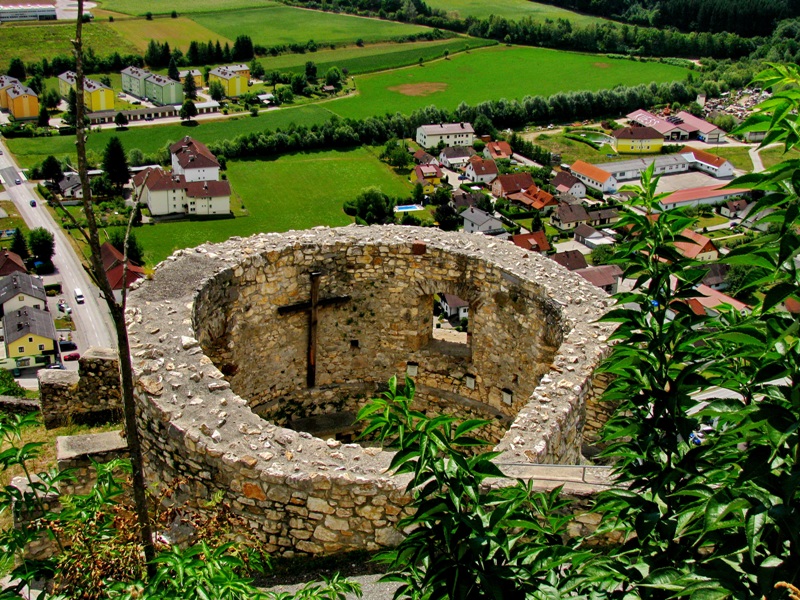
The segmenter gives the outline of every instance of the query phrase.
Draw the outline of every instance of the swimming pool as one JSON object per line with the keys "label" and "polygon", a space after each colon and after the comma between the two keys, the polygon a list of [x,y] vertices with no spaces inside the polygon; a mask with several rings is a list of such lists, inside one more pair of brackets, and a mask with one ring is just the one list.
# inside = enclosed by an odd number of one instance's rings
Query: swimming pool
{"label": "swimming pool", "polygon": [[411,205],[402,205],[394,207],[394,212],[408,212],[422,210],[424,209],[421,205],[413,204]]}

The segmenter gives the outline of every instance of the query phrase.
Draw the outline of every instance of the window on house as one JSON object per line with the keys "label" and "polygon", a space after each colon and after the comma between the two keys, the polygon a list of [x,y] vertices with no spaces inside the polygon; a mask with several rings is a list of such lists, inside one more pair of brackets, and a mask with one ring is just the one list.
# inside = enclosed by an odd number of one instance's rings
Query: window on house
{"label": "window on house", "polygon": [[28,340],[29,343],[33,342],[33,338],[31,337],[29,337]]}
{"label": "window on house", "polygon": [[22,346],[18,347],[18,353],[23,353],[25,350],[26,349]]}
{"label": "window on house", "polygon": [[39,351],[44,351],[45,349],[45,348],[44,344],[39,344],[38,347]]}
{"label": "window on house", "polygon": [[24,295],[20,295],[18,298],[19,301],[24,301]]}

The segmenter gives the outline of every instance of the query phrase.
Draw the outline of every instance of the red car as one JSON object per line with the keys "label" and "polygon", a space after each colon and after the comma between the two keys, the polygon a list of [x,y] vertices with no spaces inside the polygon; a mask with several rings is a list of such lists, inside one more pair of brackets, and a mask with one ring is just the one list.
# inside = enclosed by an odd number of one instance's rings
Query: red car
{"label": "red car", "polygon": [[74,353],[70,353],[63,356],[63,360],[66,361],[74,361],[79,360],[80,356],[81,355],[77,352],[72,352]]}

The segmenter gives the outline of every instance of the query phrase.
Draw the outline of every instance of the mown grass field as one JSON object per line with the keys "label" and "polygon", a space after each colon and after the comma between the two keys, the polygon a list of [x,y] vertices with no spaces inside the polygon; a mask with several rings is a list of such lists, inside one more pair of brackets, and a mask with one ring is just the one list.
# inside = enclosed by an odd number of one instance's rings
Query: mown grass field
{"label": "mown grass field", "polygon": [[503,98],[512,99],[532,95],[548,96],[559,91],[584,90],[595,90],[642,83],[684,80],[688,69],[660,63],[641,62],[539,48],[495,46],[453,56],[449,59],[383,73],[362,76],[357,78],[358,95],[331,103],[329,107],[341,116],[357,118],[397,111],[409,115],[413,110],[433,104],[441,108],[455,108],[461,101],[474,105],[486,100]]}
{"label": "mown grass field", "polygon": [[[0,29],[0,68],[4,72],[12,58],[19,57],[26,63],[60,55],[68,55],[73,51],[70,41],[75,35],[75,23],[45,23],[28,25],[12,25],[4,24]],[[104,56],[118,50],[122,54],[137,52],[136,47],[121,36],[106,23],[94,22],[84,27],[84,46],[93,48],[96,54]]]}
{"label": "mown grass field", "polygon": [[275,70],[297,72],[304,71],[305,63],[310,60],[317,64],[319,74],[324,74],[332,65],[348,69],[349,74],[360,74],[396,68],[416,64],[421,56],[425,60],[443,57],[445,50],[453,54],[472,48],[494,45],[494,41],[475,38],[458,37],[453,39],[428,42],[415,42],[399,44],[393,43],[370,44],[363,47],[353,46],[331,50],[319,50],[315,53],[297,54],[285,54],[275,57],[267,57],[260,59],[266,70]]}
{"label": "mown grass field", "polygon": [[408,196],[412,188],[406,179],[396,174],[368,148],[358,148],[353,150],[295,154],[282,156],[274,160],[229,162],[227,174],[235,193],[240,196],[249,215],[227,220],[176,222],[144,226],[136,230],[136,236],[145,249],[148,264],[157,264],[177,249],[196,246],[207,241],[220,242],[234,235],[246,236],[261,232],[281,232],[293,229],[304,229],[320,225],[343,226],[353,222],[342,210],[343,201],[355,197],[364,187],[377,186],[391,196]]}
{"label": "mown grass field", "polygon": [[174,0],[167,2],[160,0],[101,0],[99,6],[104,10],[133,15],[145,15],[148,11],[154,14],[169,14],[174,10],[181,14],[190,13],[237,10],[237,9],[268,6],[276,3],[266,0],[226,0],[222,2],[218,0]]}
{"label": "mown grass field", "polygon": [[303,43],[313,39],[317,44],[340,43],[352,43],[360,38],[366,42],[384,41],[394,37],[418,33],[429,29],[424,27],[361,17],[308,10],[281,5],[275,5],[266,8],[235,11],[231,10],[219,13],[199,14],[192,17],[195,21],[222,36],[233,39],[240,35],[249,35],[254,43],[269,46],[280,44]]}
{"label": "mown grass field", "polygon": [[584,15],[571,11],[547,4],[522,0],[493,0],[489,2],[482,0],[426,0],[427,4],[432,8],[443,10],[450,14],[454,14],[462,18],[470,16],[484,18],[494,15],[516,20],[529,16],[538,20],[555,19],[567,19],[576,24],[585,25],[606,20],[588,15]]}
{"label": "mown grass field", "polygon": [[151,20],[141,19],[126,19],[108,23],[108,27],[127,40],[143,54],[151,39],[161,42],[168,42],[172,49],[178,48],[185,52],[188,48],[191,41],[198,41],[219,40],[223,46],[226,42],[232,44],[233,40],[212,31],[191,19],[186,17],[173,18],[160,18]]}
{"label": "mown grass field", "polygon": [[790,160],[797,160],[800,156],[800,149],[794,148],[785,154],[783,145],[762,149],[759,153],[765,168],[769,168],[783,161]]}
{"label": "mown grass field", "polygon": [[561,154],[562,158],[562,162],[571,163],[577,160],[581,160],[592,163],[603,162],[610,160],[607,155],[615,153],[614,149],[607,145],[602,146],[600,150],[595,150],[592,146],[566,137],[560,133],[542,133],[538,135],[525,134],[524,137],[545,148],[551,152]]}
{"label": "mown grass field", "polygon": [[[213,121],[200,121],[197,127],[186,127],[179,124],[142,127],[131,127],[126,131],[118,132],[114,129],[105,129],[90,133],[88,140],[88,150],[92,159],[99,162],[101,155],[110,137],[117,135],[127,151],[137,147],[147,154],[155,152],[166,145],[189,135],[207,144],[224,139],[231,139],[241,134],[287,126],[292,123],[310,125],[322,123],[330,118],[331,113],[321,106],[308,105],[299,107],[266,112],[254,118],[249,115],[234,119],[224,119]],[[46,138],[17,138],[6,140],[10,150],[14,153],[22,168],[28,168],[38,163],[51,154],[60,158],[66,156],[74,156],[74,137],[66,136],[57,136]]]}

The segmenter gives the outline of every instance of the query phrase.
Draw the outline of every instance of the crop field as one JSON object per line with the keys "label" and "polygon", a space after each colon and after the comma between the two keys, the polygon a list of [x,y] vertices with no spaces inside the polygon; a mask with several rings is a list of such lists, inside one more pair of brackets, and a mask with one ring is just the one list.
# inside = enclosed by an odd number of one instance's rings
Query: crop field
{"label": "crop field", "polygon": [[452,55],[470,48],[475,48],[496,44],[492,41],[475,38],[458,37],[453,39],[428,42],[418,42],[398,44],[388,43],[375,44],[362,47],[355,46],[331,50],[325,50],[303,54],[288,54],[260,59],[266,70],[276,70],[296,72],[302,72],[307,61],[314,61],[318,68],[318,73],[323,74],[332,66],[348,69],[350,74],[360,74],[402,67],[416,64],[420,58],[427,60],[441,58],[446,50]]}
{"label": "crop field", "polygon": [[207,241],[220,242],[234,235],[246,236],[261,232],[281,232],[293,229],[304,229],[320,225],[343,226],[353,222],[342,210],[343,201],[354,197],[365,187],[376,186],[392,196],[408,196],[412,188],[404,178],[397,175],[368,149],[360,148],[346,151],[331,151],[286,155],[274,160],[229,162],[227,174],[235,194],[239,195],[249,215],[226,220],[161,223],[136,229],[136,236],[145,249],[148,264],[155,265],[177,249],[195,246]]}
{"label": "crop field", "polygon": [[160,18],[149,21],[145,19],[131,19],[117,20],[107,25],[138,49],[143,54],[151,39],[161,42],[169,42],[171,49],[178,48],[185,52],[188,48],[191,41],[198,41],[219,40],[223,46],[226,42],[233,44],[232,40],[210,30],[191,19],[184,17],[173,18]]}
{"label": "crop field", "polygon": [[[200,121],[197,127],[188,127],[177,124],[142,127],[131,127],[126,131],[118,132],[112,128],[90,133],[88,140],[88,150],[95,159],[99,159],[110,137],[115,135],[119,137],[127,152],[135,147],[147,154],[155,152],[166,145],[189,135],[207,144],[224,139],[231,139],[241,134],[287,126],[292,123],[308,125],[323,123],[330,118],[331,113],[322,107],[311,105],[265,112],[254,118],[248,115],[233,119],[223,119],[212,121]],[[55,136],[44,138],[15,138],[6,140],[6,144],[15,155],[22,168],[28,168],[42,161],[50,154],[60,157],[67,156],[74,156],[74,136]]]}
{"label": "crop field", "polygon": [[319,44],[338,43],[353,43],[359,38],[366,42],[384,41],[394,37],[418,33],[429,29],[424,27],[361,17],[315,11],[281,5],[265,8],[204,14],[199,14],[193,17],[195,21],[222,36],[233,39],[240,35],[249,35],[254,43],[269,46],[280,44],[304,43],[312,39]]}
{"label": "crop field", "polygon": [[362,76],[357,79],[358,95],[330,103],[329,107],[341,116],[359,118],[396,111],[409,115],[413,110],[433,104],[442,108],[454,108],[461,102],[475,104],[492,99],[519,99],[527,95],[550,95],[560,91],[597,90],[622,85],[683,80],[689,71],[683,68],[665,64],[617,59],[602,56],[527,47],[503,47],[481,49],[457,55],[448,59],[383,73]]}
{"label": "crop field", "polygon": [[[12,25],[4,24],[0,33],[0,68],[4,71],[11,59],[19,56],[25,63],[61,55],[68,55],[73,51],[70,41],[75,35],[75,24],[39,23],[32,25]],[[84,27],[84,42],[87,47],[91,47],[99,56],[105,56],[115,50],[123,54],[136,52],[136,48],[105,23],[92,23]]]}
{"label": "crop field", "polygon": [[191,13],[236,10],[245,8],[262,7],[275,4],[267,0],[218,0],[173,0],[167,3],[162,0],[102,0],[99,4],[104,10],[133,15],[144,15],[148,12],[155,14],[169,14],[174,10],[180,14]]}
{"label": "crop field", "polygon": [[427,4],[432,8],[444,10],[449,14],[454,14],[462,18],[469,16],[484,18],[494,15],[516,20],[529,16],[537,20],[555,19],[567,19],[576,24],[583,25],[605,21],[601,18],[581,14],[547,4],[522,0],[493,0],[489,2],[482,0],[427,0]]}

